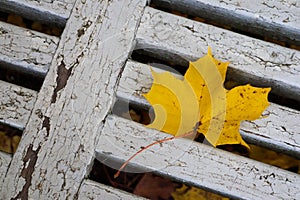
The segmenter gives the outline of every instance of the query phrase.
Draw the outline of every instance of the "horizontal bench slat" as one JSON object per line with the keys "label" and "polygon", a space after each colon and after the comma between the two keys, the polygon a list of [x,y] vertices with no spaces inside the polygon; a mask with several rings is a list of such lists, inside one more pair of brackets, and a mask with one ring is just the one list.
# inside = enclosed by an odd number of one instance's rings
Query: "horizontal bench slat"
{"label": "horizontal bench slat", "polygon": [[0,151],[0,181],[1,179],[0,188],[1,189],[4,178],[10,163],[12,159],[12,155],[5,153]]}
{"label": "horizontal bench slat", "polygon": [[6,82],[0,81],[0,122],[22,130],[23,130],[28,120],[32,110],[37,97],[37,92],[32,90],[15,85]]}
{"label": "horizontal bench slat", "polygon": [[58,37],[51,36],[41,33],[2,22],[0,22],[0,39],[1,43],[0,54],[0,64],[4,67],[9,68],[42,77],[46,75],[59,41]]}
{"label": "horizontal bench slat", "polygon": [[240,30],[250,33],[275,39],[286,42],[293,45],[300,45],[300,26],[299,22],[300,18],[300,5],[299,1],[284,1],[262,0],[249,1],[247,0],[225,0],[221,1],[217,0],[212,0],[208,1],[202,0],[153,0],[153,3],[172,10],[177,10],[191,15],[200,17]]}
{"label": "horizontal bench slat", "polygon": [[148,7],[145,12],[136,36],[137,42],[137,49],[144,49],[159,58],[168,60],[179,64],[184,60],[195,60],[207,53],[207,46],[211,46],[213,51],[217,58],[226,61],[230,61],[229,70],[229,75],[239,81],[249,82],[258,86],[272,86],[272,91],[277,94],[300,101],[300,51],[290,49],[274,44],[255,39],[226,30],[167,13]]}
{"label": "horizontal bench slat", "polygon": [[59,27],[64,27],[67,19],[68,19],[75,2],[75,0],[58,0],[54,1],[44,0],[35,1],[29,0],[0,0],[0,6],[1,4],[0,10],[5,12],[14,13],[22,16],[29,19],[43,22],[47,24],[56,25],[61,26]]}
{"label": "horizontal bench slat", "polygon": [[83,183],[80,188],[78,195],[78,199],[83,199],[81,200],[90,199],[104,199],[123,200],[127,200],[138,199],[143,200],[144,198],[131,194],[109,186],[97,183],[93,181],[88,180],[84,180]]}
{"label": "horizontal bench slat", "polygon": [[[152,170],[159,174],[173,178],[195,186],[211,190],[224,195],[241,199],[300,199],[299,189],[300,181],[300,175],[293,173],[240,156],[196,142],[181,138],[152,147],[141,154],[131,161],[132,167],[140,167],[146,170]],[[108,116],[106,122],[99,138],[96,150],[96,158],[109,166],[117,168],[121,165],[116,164],[117,159],[121,164],[141,148],[153,142],[170,136],[170,135],[151,129],[149,129],[137,123],[115,116]]]}
{"label": "horizontal bench slat", "polygon": [[[268,115],[268,117],[263,118],[253,121],[244,121],[241,126],[241,132],[243,137],[254,143],[267,147],[278,150],[298,158],[300,158],[300,136],[298,128],[298,124],[300,120],[300,111],[295,110],[271,103],[271,104],[264,113]],[[153,81],[149,65],[143,64],[129,60],[126,64],[122,77],[121,77],[117,91],[117,96],[125,100],[134,102],[137,104],[148,107],[150,106],[146,99],[140,94],[148,92]],[[152,69],[156,71],[156,67]]]}

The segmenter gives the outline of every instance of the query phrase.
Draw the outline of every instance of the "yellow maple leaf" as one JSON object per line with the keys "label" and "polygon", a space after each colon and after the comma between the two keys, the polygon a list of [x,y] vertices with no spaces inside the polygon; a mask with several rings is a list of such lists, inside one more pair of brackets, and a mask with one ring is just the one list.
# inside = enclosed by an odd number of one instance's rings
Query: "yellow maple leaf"
{"label": "yellow maple leaf", "polygon": [[153,78],[153,83],[149,92],[143,95],[153,107],[155,115],[155,119],[148,127],[166,132],[176,136],[192,131],[196,123],[199,125],[198,132],[203,134],[208,141],[214,146],[229,144],[240,144],[249,149],[249,147],[243,140],[239,132],[240,122],[243,120],[253,120],[259,118],[261,114],[269,104],[267,98],[270,88],[259,88],[248,85],[240,86],[234,88],[230,90],[226,90],[223,86],[225,79],[227,69],[229,62],[222,62],[214,58],[209,47],[207,55],[194,62],[190,62],[189,67],[182,80],[176,78],[168,72],[161,73],[157,73],[151,70]]}

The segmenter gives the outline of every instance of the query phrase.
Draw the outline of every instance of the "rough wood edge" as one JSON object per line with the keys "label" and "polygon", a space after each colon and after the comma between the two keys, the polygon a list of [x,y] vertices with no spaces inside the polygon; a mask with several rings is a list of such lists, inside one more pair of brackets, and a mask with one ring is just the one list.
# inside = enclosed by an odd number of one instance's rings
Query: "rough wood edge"
{"label": "rough wood edge", "polygon": [[167,13],[148,7],[145,11],[137,36],[137,50],[141,49],[147,52],[156,58],[179,64],[186,64],[188,60],[195,60],[206,54],[208,46],[211,46],[214,54],[218,59],[231,62],[228,69],[230,78],[242,82],[250,83],[257,86],[266,87],[272,86],[272,92],[281,96],[285,96],[295,100],[300,101],[300,51],[290,49],[274,44],[251,38],[246,36],[205,24]]}
{"label": "rough wood edge", "polygon": [[48,69],[58,45],[59,39],[58,37],[48,35],[24,28],[12,25],[4,22],[0,22],[0,38],[1,42],[0,55],[0,63],[2,67],[16,70],[22,72],[34,75],[39,77],[43,77],[47,74]]}
{"label": "rough wood edge", "polygon": [[0,189],[2,188],[3,182],[2,180],[4,180],[6,174],[9,166],[12,159],[12,155],[5,153],[0,151],[0,181],[1,179],[0,184]]}
{"label": "rough wood edge", "polygon": [[254,1],[240,0],[233,0],[235,1],[227,0],[222,1],[216,0],[211,1],[199,0],[154,0],[153,3],[167,9],[175,10],[194,16],[203,18],[237,30],[246,32],[278,41],[285,42],[292,45],[300,45],[300,26],[298,22],[300,19],[300,4],[296,2],[275,1],[269,0],[258,0]]}
{"label": "rough wood edge", "polygon": [[[293,173],[243,157],[200,143],[181,138],[159,145],[155,146],[141,154],[131,161],[131,167],[127,168],[127,171],[139,173],[141,172],[154,171],[159,174],[199,187],[233,198],[244,199],[296,199],[300,198],[299,194],[300,174]],[[110,116],[107,119],[97,145],[96,156],[98,160],[113,168],[117,168],[134,153],[142,147],[152,142],[163,138],[170,137],[170,135],[151,129],[131,121],[115,116]]]}
{"label": "rough wood edge", "polygon": [[[290,155],[297,158],[300,158],[300,136],[297,123],[300,121],[300,111],[295,110],[272,103],[271,104],[262,115],[266,116],[254,121],[244,121],[241,126],[241,134],[247,141],[273,149]],[[143,93],[147,93],[149,91],[153,81],[149,65],[144,64],[128,60],[118,86],[117,92],[117,96],[123,100],[135,104],[137,104],[143,107],[150,107],[150,105],[142,95]],[[152,69],[156,71],[161,71],[163,70],[158,70],[154,66]],[[175,75],[179,78],[183,77],[179,75]]]}
{"label": "rough wood edge", "polygon": [[102,199],[125,200],[129,200],[136,199],[145,200],[145,198],[140,197],[130,193],[105,185],[89,180],[84,180],[80,188],[78,195],[78,199]]}
{"label": "rough wood edge", "polygon": [[1,92],[0,97],[0,123],[14,127],[23,130],[28,120],[33,108],[35,102],[37,97],[37,92],[32,90],[15,85],[5,82],[0,80],[0,88]]}

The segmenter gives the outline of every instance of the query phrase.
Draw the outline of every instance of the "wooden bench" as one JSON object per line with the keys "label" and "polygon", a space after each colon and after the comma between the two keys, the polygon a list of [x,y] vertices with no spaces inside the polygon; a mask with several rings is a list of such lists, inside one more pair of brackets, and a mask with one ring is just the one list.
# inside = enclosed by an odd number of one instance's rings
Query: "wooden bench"
{"label": "wooden bench", "polygon": [[[58,1],[0,0],[2,11],[16,13],[30,19],[36,19],[65,28],[61,37],[51,36],[0,21],[0,39],[1,43],[0,56],[0,65],[15,70],[38,77],[45,77],[44,84],[39,92],[1,81],[0,118],[1,123],[24,131],[18,150],[13,156],[0,152],[0,178],[4,180],[0,186],[0,199],[7,199],[100,199],[123,199],[142,198],[87,179],[95,159],[117,168],[143,145],[170,136],[116,115],[112,111],[116,101],[126,102],[141,108],[149,108],[150,104],[140,95],[150,89],[152,80],[149,65],[133,60],[132,51],[164,61],[184,66],[188,60],[194,60],[204,55],[209,44],[218,59],[230,61],[228,77],[242,83],[248,82],[258,86],[271,87],[274,95],[287,97],[296,102],[300,102],[300,51],[241,34],[246,33],[257,37],[280,41],[293,48],[300,45],[300,16],[299,1],[288,2],[256,1],[251,5],[247,0],[221,1],[186,0],[182,1],[156,0],[151,1],[154,6],[149,6],[150,1],[142,0],[111,1],[81,0]],[[140,171],[149,171],[233,198],[242,199],[300,199],[300,175],[200,143],[184,139],[178,139],[150,149],[133,160],[127,170]],[[244,122],[241,127],[241,134],[246,141],[300,158],[299,110],[272,103],[264,113],[268,117],[249,122]],[[169,9],[176,10],[212,23],[217,22],[226,26],[230,25],[232,30],[227,30],[205,23],[166,12]]]}

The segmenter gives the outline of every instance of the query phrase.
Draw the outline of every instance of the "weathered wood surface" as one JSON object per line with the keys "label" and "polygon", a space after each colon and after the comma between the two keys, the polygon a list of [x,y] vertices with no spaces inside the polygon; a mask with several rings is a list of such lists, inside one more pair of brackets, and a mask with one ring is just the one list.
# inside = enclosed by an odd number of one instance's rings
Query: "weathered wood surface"
{"label": "weathered wood surface", "polygon": [[0,187],[1,189],[1,185],[5,177],[5,175],[8,169],[10,163],[12,159],[12,156],[11,155],[0,151],[0,178],[1,182]]}
{"label": "weathered wood surface", "polygon": [[63,27],[68,19],[72,9],[76,0],[57,0],[53,1],[45,0],[0,0],[0,6],[1,4],[0,10],[5,12],[17,14],[29,19],[33,20],[37,20],[46,23],[44,24],[57,25]]}
{"label": "weathered wood surface", "polygon": [[112,105],[117,81],[125,62],[133,46],[135,33],[145,6],[146,1],[135,0],[127,1],[116,0],[108,1],[100,1],[96,0],[84,1],[78,0],[67,23],[50,68],[38,97],[30,119],[27,125],[17,151],[14,155],[11,166],[5,178],[0,195],[0,199],[20,198],[25,199],[77,199],[78,190],[84,178],[88,172],[94,156],[96,141],[98,140],[99,132]]}
{"label": "weathered wood surface", "polygon": [[239,81],[251,83],[255,85],[267,87],[272,86],[272,91],[277,94],[285,96],[300,101],[300,51],[290,49],[274,44],[255,39],[229,31],[174,15],[150,8],[147,8],[143,17],[136,37],[138,43],[136,49],[144,49],[158,58],[165,59],[179,64],[188,60],[195,60],[207,53],[207,47],[211,46],[214,54],[220,59],[224,61],[230,61],[229,72],[230,77]]}
{"label": "weathered wood surface", "polygon": [[21,71],[43,77],[45,76],[47,72],[58,44],[59,38],[16,26],[6,23],[0,21],[0,42],[1,46],[0,51],[0,63],[3,67],[17,69],[15,70]]}
{"label": "weathered wood surface", "polygon": [[[185,183],[208,189],[227,196],[242,199],[300,199],[299,189],[300,181],[300,174],[293,173],[246,158],[196,142],[181,138],[160,145],[154,146],[142,153],[131,161],[132,167],[140,167],[140,171],[155,171],[160,174],[185,182]],[[111,116],[107,118],[97,145],[97,158],[104,163],[116,168],[142,147],[163,138],[170,137],[170,135],[154,130],[148,129],[142,125],[127,120],[119,117]]]}
{"label": "weathered wood surface", "polygon": [[78,199],[82,200],[91,199],[96,199],[115,200],[128,200],[137,199],[144,200],[146,199],[120,190],[115,188],[114,188],[101,184],[88,180],[84,180],[78,194]]}
{"label": "weathered wood surface", "polygon": [[201,17],[208,20],[217,22],[217,23],[250,33],[287,42],[288,44],[300,46],[300,26],[299,22],[300,18],[300,2],[296,0],[284,1],[262,0],[255,0],[251,1],[245,0],[212,0],[208,1],[202,0],[153,0],[153,3],[172,10],[176,10],[195,16]]}
{"label": "weathered wood surface", "polygon": [[0,92],[1,90],[0,97],[0,123],[1,123],[23,130],[28,120],[32,110],[37,97],[37,92],[19,86],[4,82],[0,80]]}
{"label": "weathered wood surface", "polygon": [[272,103],[266,110],[263,114],[265,116],[260,119],[253,121],[246,121],[241,124],[241,133],[244,138],[249,142],[275,150],[289,155],[296,158],[300,159],[300,134],[299,130],[300,112],[297,110],[292,109]]}
{"label": "weathered wood surface", "polygon": [[[262,115],[266,116],[254,121],[244,121],[241,125],[241,133],[248,141],[289,154],[300,159],[300,135],[299,131],[300,111],[295,110],[272,103],[271,104]],[[141,94],[149,91],[153,81],[149,65],[143,64],[129,60],[126,65],[118,86],[117,92],[117,96],[122,99],[146,107],[151,107],[147,101]],[[178,79],[183,76],[177,75]],[[157,71],[157,68],[152,68],[156,71]]]}

